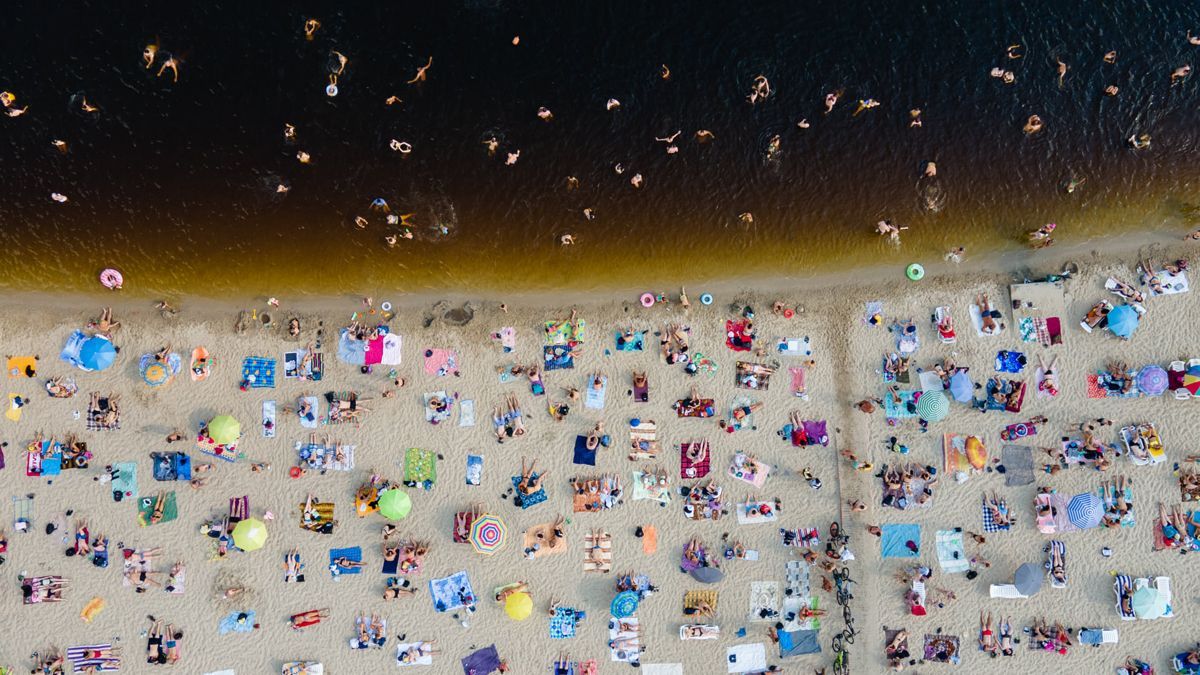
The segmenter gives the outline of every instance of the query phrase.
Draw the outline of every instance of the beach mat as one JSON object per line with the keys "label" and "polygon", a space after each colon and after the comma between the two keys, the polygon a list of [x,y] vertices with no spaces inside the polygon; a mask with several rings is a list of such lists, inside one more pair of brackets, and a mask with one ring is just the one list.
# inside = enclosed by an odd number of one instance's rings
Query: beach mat
{"label": "beach mat", "polygon": [[134,500],[138,497],[137,466],[134,462],[113,464],[114,477],[111,483],[111,489],[114,501]]}
{"label": "beach mat", "polygon": [[965,573],[969,568],[969,563],[963,547],[963,532],[959,529],[954,530],[937,530],[935,540],[939,565],[944,573]]}
{"label": "beach mat", "polygon": [[[881,545],[881,557],[886,558],[915,558],[919,556],[921,534],[919,525],[913,524],[886,524],[882,526]],[[912,541],[917,544],[918,551],[914,551],[907,547],[906,542]]]}
{"label": "beach mat", "polygon": [[459,359],[456,351],[449,349],[430,349],[424,351],[424,370],[427,375],[442,377],[459,374]]}
{"label": "beach mat", "polygon": [[276,359],[264,357],[246,357],[243,361],[241,375],[241,380],[250,388],[275,388]]}
{"label": "beach mat", "polygon": [[[158,495],[147,495],[139,499],[138,506],[138,522],[141,527],[147,527],[151,525],[150,521],[154,511]],[[162,519],[157,524],[161,525],[172,521],[178,518],[178,509],[175,491],[171,490],[165,493]]]}
{"label": "beach mat", "polygon": [[349,561],[358,562],[362,562],[362,548],[357,546],[353,547],[329,549],[329,559],[330,569],[334,577],[341,575],[351,575],[362,574],[363,567],[356,567],[344,569],[335,567],[335,561],[339,558],[345,557]]}
{"label": "beach mat", "polygon": [[483,455],[467,455],[466,463],[465,480],[466,485],[476,486],[480,485],[482,477],[483,463]]}
{"label": "beach mat", "polygon": [[437,476],[436,470],[437,452],[415,448],[409,448],[405,453],[404,484],[409,487],[420,487],[426,490],[430,490],[436,484]]}
{"label": "beach mat", "polygon": [[1032,484],[1034,479],[1032,448],[1027,446],[1003,445],[1001,451],[1001,464],[1005,469],[1005,486],[1020,486]]}
{"label": "beach mat", "polygon": [[18,378],[20,377],[33,378],[37,376],[38,356],[12,356],[7,358],[7,369],[9,378]]}
{"label": "beach mat", "polygon": [[576,438],[573,453],[573,463],[579,465],[595,466],[596,462],[596,450],[591,450],[586,447],[587,437],[579,434]]}

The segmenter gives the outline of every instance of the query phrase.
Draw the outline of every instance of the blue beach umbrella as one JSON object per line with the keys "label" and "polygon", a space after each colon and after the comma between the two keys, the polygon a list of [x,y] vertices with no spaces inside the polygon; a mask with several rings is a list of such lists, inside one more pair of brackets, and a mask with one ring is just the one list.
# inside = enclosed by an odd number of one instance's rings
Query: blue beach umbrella
{"label": "blue beach umbrella", "polygon": [[1122,305],[1111,310],[1107,317],[1108,321],[1108,328],[1116,335],[1124,339],[1129,339],[1138,326],[1139,322],[1139,317],[1137,313],[1131,306],[1126,305]]}
{"label": "blue beach umbrella", "polygon": [[630,591],[624,591],[617,594],[611,603],[610,610],[613,616],[617,618],[626,618],[633,615],[637,610],[639,605],[639,601],[637,593]]}
{"label": "blue beach umbrella", "polygon": [[974,397],[974,386],[966,372],[958,371],[950,379],[949,391],[954,399],[959,402],[970,402]]}
{"label": "blue beach umbrella", "polygon": [[1070,522],[1080,529],[1087,529],[1095,527],[1103,520],[1104,506],[1099,496],[1093,493],[1080,493],[1071,498],[1067,506],[1067,515]]}
{"label": "blue beach umbrella", "polygon": [[112,342],[100,336],[93,336],[82,343],[79,355],[79,367],[85,370],[100,371],[107,369],[113,364],[116,356],[116,350]]}

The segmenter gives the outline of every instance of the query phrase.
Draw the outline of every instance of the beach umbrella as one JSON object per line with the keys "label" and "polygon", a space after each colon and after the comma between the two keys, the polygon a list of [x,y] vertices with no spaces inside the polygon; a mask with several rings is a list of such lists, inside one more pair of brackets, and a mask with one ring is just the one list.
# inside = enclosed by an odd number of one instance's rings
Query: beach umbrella
{"label": "beach umbrella", "polygon": [[611,614],[616,618],[626,618],[636,613],[639,605],[639,599],[637,593],[633,591],[624,591],[617,594],[612,601],[610,608]]}
{"label": "beach umbrella", "polygon": [[1149,365],[1140,370],[1136,379],[1136,383],[1139,390],[1144,394],[1148,396],[1160,396],[1165,392],[1169,385],[1167,372],[1161,367],[1157,365]]}
{"label": "beach umbrella", "polygon": [[944,393],[937,391],[923,392],[916,403],[916,411],[919,417],[928,422],[938,422],[944,419],[949,413],[949,402]]}
{"label": "beach umbrella", "polygon": [[83,370],[100,371],[105,370],[113,364],[116,356],[116,350],[111,341],[99,336],[93,336],[82,343],[79,355],[79,365]]}
{"label": "beach umbrella", "polygon": [[1014,584],[1019,592],[1023,595],[1028,596],[1032,596],[1040,590],[1043,578],[1043,570],[1042,566],[1032,563],[1024,563],[1016,571],[1014,578]]}
{"label": "beach umbrella", "polygon": [[718,582],[722,580],[724,575],[720,568],[708,566],[696,568],[690,571],[692,578],[701,583],[709,584]]}
{"label": "beach umbrella", "polygon": [[379,497],[378,502],[378,509],[381,515],[391,520],[399,520],[404,518],[410,513],[412,505],[411,499],[408,493],[397,488],[391,488],[382,492]]}
{"label": "beach umbrella", "polygon": [[1154,619],[1162,617],[1166,613],[1167,605],[1165,596],[1156,588],[1146,586],[1134,592],[1131,603],[1134,614],[1140,619]]}
{"label": "beach umbrella", "polygon": [[149,358],[143,358],[141,366],[141,373],[144,381],[151,386],[159,386],[168,382],[171,378],[171,373],[166,364],[154,360],[152,356]]}
{"label": "beach umbrella", "polygon": [[973,400],[974,396],[974,386],[969,377],[964,371],[957,371],[950,379],[949,391],[954,399],[959,402],[969,402]]}
{"label": "beach umbrella", "polygon": [[244,551],[253,551],[263,547],[268,535],[265,523],[255,518],[248,518],[238,522],[233,529],[232,536],[235,546]]}
{"label": "beach umbrella", "polygon": [[240,424],[236,419],[229,415],[218,415],[211,420],[208,425],[208,436],[216,443],[222,445],[229,445],[235,443],[240,436]]}
{"label": "beach umbrella", "polygon": [[1182,380],[1182,385],[1185,390],[1194,395],[1200,392],[1200,365],[1189,367]]}
{"label": "beach umbrella", "polygon": [[504,610],[507,615],[514,620],[521,621],[531,616],[533,605],[532,597],[527,592],[509,594],[506,598],[505,603]]}
{"label": "beach umbrella", "polygon": [[1108,328],[1116,335],[1124,339],[1129,339],[1138,326],[1139,322],[1139,317],[1137,312],[1129,305],[1122,305],[1111,310],[1107,317],[1108,323]]}
{"label": "beach umbrella", "polygon": [[468,540],[477,552],[487,555],[492,555],[502,547],[507,534],[507,527],[501,518],[492,514],[484,514],[475,519],[471,527]]}
{"label": "beach umbrella", "polygon": [[1104,505],[1099,496],[1093,493],[1081,493],[1072,497],[1067,506],[1067,515],[1070,522],[1080,529],[1087,529],[1098,526],[1102,520],[1104,512]]}

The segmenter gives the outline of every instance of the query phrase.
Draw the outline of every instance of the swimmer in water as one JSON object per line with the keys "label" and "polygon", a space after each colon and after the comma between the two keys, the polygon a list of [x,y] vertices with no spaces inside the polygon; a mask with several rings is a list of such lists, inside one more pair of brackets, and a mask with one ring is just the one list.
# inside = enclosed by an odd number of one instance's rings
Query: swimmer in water
{"label": "swimmer in water", "polygon": [[142,58],[145,63],[145,68],[149,69],[152,65],[154,61],[159,47],[157,43],[151,43],[144,47]]}
{"label": "swimmer in water", "polygon": [[26,113],[29,107],[27,106],[23,108],[19,108],[11,107],[6,109],[5,112],[6,115],[12,118],[18,117]]}
{"label": "swimmer in water", "polygon": [[1034,114],[1029,117],[1023,128],[1024,133],[1031,134],[1038,132],[1043,128],[1043,123],[1041,119],[1038,115]]}
{"label": "swimmer in water", "polygon": [[936,164],[932,161],[928,161],[925,167],[924,172],[924,176],[929,177],[935,177],[937,174],[937,169]]}
{"label": "swimmer in water", "polygon": [[566,189],[570,191],[579,189],[580,185],[580,182],[578,178],[574,176],[566,176]]}
{"label": "swimmer in water", "polygon": [[1151,143],[1151,136],[1148,134],[1143,134],[1139,135],[1132,135],[1128,140],[1129,145],[1136,150],[1142,150],[1150,147]]}
{"label": "swimmer in water", "polygon": [[1022,46],[1018,44],[1008,45],[1006,52],[1009,59],[1018,59],[1022,58],[1022,54],[1018,53]]}
{"label": "swimmer in water", "polygon": [[910,117],[910,128],[915,127],[922,127],[923,125],[921,117],[922,113],[922,109],[913,109],[909,111]]}
{"label": "swimmer in water", "polygon": [[1183,237],[1185,241],[1200,241],[1200,228]]}
{"label": "swimmer in water", "polygon": [[86,97],[82,97],[81,103],[81,107],[83,111],[90,113],[95,113],[99,111],[99,108],[88,103]]}
{"label": "swimmer in water", "polygon": [[838,101],[841,94],[841,90],[837,90],[839,91],[827,93],[824,100],[825,107],[824,114],[830,113]]}
{"label": "swimmer in water", "polygon": [[430,56],[426,65],[419,68],[413,78],[406,82],[408,84],[412,84],[425,82],[427,78],[427,71],[432,65],[434,57]]}
{"label": "swimmer in water", "polygon": [[742,225],[747,227],[752,226],[754,222],[754,218],[752,212],[744,212],[738,215],[739,221]]}
{"label": "swimmer in water", "polygon": [[296,128],[289,123],[285,123],[284,133],[284,137],[286,141],[290,142],[295,141],[296,137]]}
{"label": "swimmer in water", "polygon": [[404,141],[400,141],[396,139],[391,139],[388,146],[393,150],[405,155],[411,153],[413,149],[411,143]]}
{"label": "swimmer in water", "polygon": [[490,157],[494,157],[499,146],[499,142],[494,136],[482,142],[487,149],[488,155]]}
{"label": "swimmer in water", "polygon": [[380,197],[372,200],[370,206],[370,210],[388,213],[390,212],[390,208],[385,199]]}
{"label": "swimmer in water", "polygon": [[369,222],[367,219],[361,216],[356,216],[353,221],[358,229],[364,229],[368,226]]}
{"label": "swimmer in water", "polygon": [[656,141],[665,143],[669,144],[673,144],[678,136],[682,133],[678,129],[675,133],[670,136],[664,138],[662,137],[655,137]]}
{"label": "swimmer in water", "polygon": [[856,110],[852,116],[856,116],[863,111],[877,107],[881,104],[877,100],[868,98],[869,99],[860,99]]}
{"label": "swimmer in water", "polygon": [[1003,82],[1007,85],[1012,85],[1015,81],[1015,76],[1013,72],[1007,70],[1002,73],[1001,78]]}
{"label": "swimmer in water", "polygon": [[633,176],[630,181],[631,185],[636,189],[640,189],[643,185],[643,176],[639,173]]}
{"label": "swimmer in water", "polygon": [[1190,65],[1185,65],[1175,69],[1171,74],[1170,79],[1171,84],[1174,85],[1181,81],[1190,75],[1191,69]]}
{"label": "swimmer in water", "polygon": [[1187,41],[1192,45],[1200,45],[1200,36],[1193,36],[1189,30],[1187,33]]}
{"label": "swimmer in water", "polygon": [[1064,83],[1065,76],[1069,68],[1067,64],[1060,59],[1056,59],[1057,66],[1056,69],[1058,76],[1058,82],[1060,89]]}
{"label": "swimmer in water", "polygon": [[161,77],[166,70],[171,70],[174,82],[178,82],[179,76],[177,60],[172,56],[170,56],[162,63],[157,73],[157,77]]}
{"label": "swimmer in water", "polygon": [[1117,51],[1113,50],[1106,53],[1103,57],[1103,61],[1108,64],[1114,64],[1117,59]]}
{"label": "swimmer in water", "polygon": [[393,95],[388,97],[385,101],[385,105],[393,105],[402,103],[402,100],[398,97]]}
{"label": "swimmer in water", "polygon": [[68,151],[68,147],[66,142],[59,139],[55,139],[51,141],[52,146],[64,154]]}
{"label": "swimmer in water", "polygon": [[669,80],[671,76],[671,69],[665,64],[660,65],[660,78],[664,80]]}
{"label": "swimmer in water", "polygon": [[595,220],[596,216],[593,208],[588,207],[583,209],[583,214],[586,220],[590,221]]}
{"label": "swimmer in water", "polygon": [[549,122],[553,120],[553,114],[547,107],[541,106],[538,110],[536,114],[542,121]]}
{"label": "swimmer in water", "polygon": [[575,240],[573,234],[565,234],[560,237],[560,244],[563,246],[569,246],[575,244]]}
{"label": "swimmer in water", "polygon": [[1116,85],[1107,85],[1103,91],[1105,95],[1110,97],[1117,96],[1119,89]]}
{"label": "swimmer in water", "polygon": [[705,144],[715,140],[715,135],[709,130],[702,129],[695,132],[695,138],[700,144]]}
{"label": "swimmer in water", "polygon": [[5,107],[9,107],[16,101],[16,96],[10,92],[4,91],[0,93],[0,103]]}
{"label": "swimmer in water", "polygon": [[516,152],[511,152],[507,153],[506,165],[515,165],[519,159],[521,151],[517,150]]}
{"label": "swimmer in water", "polygon": [[303,164],[307,164],[311,162],[311,157],[308,152],[303,151],[298,151],[296,156],[298,161]]}
{"label": "swimmer in water", "polygon": [[1086,178],[1080,179],[1071,178],[1065,185],[1065,190],[1068,194],[1072,193],[1078,189],[1086,180]]}
{"label": "swimmer in water", "polygon": [[606,110],[611,111],[617,109],[621,107],[620,101],[614,98],[609,98],[606,103]]}
{"label": "swimmer in water", "polygon": [[304,29],[305,35],[307,40],[312,41],[316,31],[321,27],[321,23],[315,19],[310,19],[305,20]]}
{"label": "swimmer in water", "polygon": [[765,76],[760,74],[755,77],[751,92],[746,99],[753,105],[761,101],[765,101],[771,94],[771,90],[769,81]]}
{"label": "swimmer in water", "polygon": [[337,76],[342,76],[349,61],[347,57],[335,50],[331,50],[331,52],[336,58],[339,64],[337,69],[332,73]]}
{"label": "swimmer in water", "polygon": [[398,237],[393,234],[391,235],[386,235],[384,238],[386,244],[389,248],[393,248],[397,245],[398,241]]}
{"label": "swimmer in water", "polygon": [[780,135],[776,134],[768,141],[766,152],[766,157],[768,161],[774,160],[778,159],[779,154],[781,150],[781,139]]}
{"label": "swimmer in water", "polygon": [[276,193],[280,194],[284,194],[290,191],[290,187],[283,183],[279,183],[276,187]]}
{"label": "swimmer in water", "polygon": [[797,127],[801,129],[807,129],[811,127],[811,125],[805,117],[798,122],[797,123]]}
{"label": "swimmer in water", "polygon": [[956,247],[949,250],[945,256],[945,259],[955,264],[960,264],[965,256],[965,247]]}
{"label": "swimmer in water", "polygon": [[900,231],[910,229],[906,226],[897,226],[889,220],[882,220],[877,223],[876,228],[877,233],[882,236],[888,236],[893,243],[899,244],[900,240]]}

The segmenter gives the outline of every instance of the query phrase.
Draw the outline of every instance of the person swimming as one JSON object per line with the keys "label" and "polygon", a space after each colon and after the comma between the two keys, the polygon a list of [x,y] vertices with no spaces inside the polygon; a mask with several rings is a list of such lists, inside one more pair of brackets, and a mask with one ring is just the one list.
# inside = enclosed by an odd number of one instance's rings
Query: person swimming
{"label": "person swimming", "polygon": [[753,105],[766,100],[772,93],[769,81],[766,76],[759,74],[754,79],[750,94],[747,96],[747,100]]}
{"label": "person swimming", "polygon": [[304,30],[307,41],[312,41],[317,30],[321,27],[321,23],[318,20],[310,18],[305,21],[304,26]]}
{"label": "person swimming", "polygon": [[1103,61],[1107,64],[1114,64],[1117,59],[1117,53],[1115,50],[1111,50],[1103,56]]}
{"label": "person swimming", "polygon": [[671,76],[671,69],[665,64],[660,65],[660,78],[664,80],[669,80]]}
{"label": "person swimming", "polygon": [[614,98],[609,98],[606,103],[606,110],[610,111],[621,108],[621,104],[619,100]]}
{"label": "person swimming", "polygon": [[1027,120],[1023,128],[1024,133],[1031,134],[1038,132],[1043,128],[1043,123],[1039,115],[1033,114]]}
{"label": "person swimming", "polygon": [[923,125],[921,117],[922,113],[922,109],[913,109],[909,111],[910,117],[910,128],[917,127],[922,127]]}
{"label": "person swimming", "polygon": [[171,70],[173,77],[173,82],[178,82],[179,77],[178,66],[178,62],[175,57],[170,56],[161,64],[156,77],[161,77],[166,70]]}
{"label": "person swimming", "polygon": [[1058,75],[1058,83],[1060,88],[1063,86],[1066,73],[1069,69],[1068,65],[1060,59],[1056,59],[1057,66],[1056,71]]}
{"label": "person swimming", "polygon": [[145,64],[145,68],[148,70],[153,64],[159,47],[157,43],[146,44],[144,48],[142,57]]}
{"label": "person swimming", "polygon": [[852,116],[856,116],[863,111],[877,107],[881,105],[877,100],[870,98],[866,99],[859,99],[858,106]]}
{"label": "person swimming", "polygon": [[1190,75],[1191,69],[1190,65],[1186,64],[1177,68],[1170,74],[1170,81],[1171,85],[1175,85]]}
{"label": "person swimming", "polygon": [[554,117],[552,113],[547,107],[543,106],[538,108],[537,113],[536,112],[538,118],[546,122],[552,121]]}
{"label": "person swimming", "polygon": [[413,78],[406,82],[406,84],[412,84],[425,82],[427,78],[427,71],[431,68],[433,61],[433,57],[431,55],[426,64],[418,69]]}
{"label": "person swimming", "polygon": [[483,141],[483,145],[487,148],[488,156],[490,157],[494,157],[499,146],[499,141],[493,136],[488,139]]}

